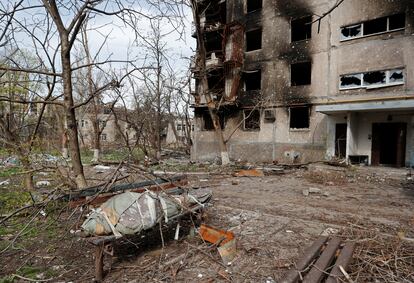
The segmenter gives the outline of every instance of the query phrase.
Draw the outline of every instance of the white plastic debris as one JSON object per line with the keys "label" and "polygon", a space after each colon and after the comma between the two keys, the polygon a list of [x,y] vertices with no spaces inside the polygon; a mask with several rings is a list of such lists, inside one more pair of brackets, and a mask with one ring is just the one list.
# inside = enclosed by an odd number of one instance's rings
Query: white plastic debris
{"label": "white plastic debris", "polygon": [[9,180],[2,181],[0,182],[0,186],[6,186],[10,184],[10,180],[8,179]]}
{"label": "white plastic debris", "polygon": [[108,170],[110,170],[113,168],[109,166],[100,165],[96,165],[95,167],[94,165],[94,169],[95,169],[97,173],[103,173]]}
{"label": "white plastic debris", "polygon": [[46,187],[51,185],[52,184],[48,181],[38,181],[36,184],[37,187]]}
{"label": "white plastic debris", "polygon": [[323,236],[328,236],[337,234],[339,231],[340,230],[333,228],[329,227],[325,229],[321,234]]}
{"label": "white plastic debris", "polygon": [[203,274],[199,273],[197,277],[200,278],[204,277],[203,276]]}

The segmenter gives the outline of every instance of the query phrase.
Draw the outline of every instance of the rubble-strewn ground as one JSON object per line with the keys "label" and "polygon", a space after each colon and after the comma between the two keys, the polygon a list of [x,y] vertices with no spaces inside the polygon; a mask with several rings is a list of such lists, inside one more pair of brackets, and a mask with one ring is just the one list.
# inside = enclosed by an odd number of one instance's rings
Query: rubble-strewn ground
{"label": "rubble-strewn ground", "polygon": [[[163,234],[166,245],[162,248],[159,233],[138,242],[116,245],[115,255],[111,264],[106,260],[106,268],[111,267],[111,272],[105,277],[105,282],[276,282],[294,263],[302,251],[324,231],[338,232],[341,236],[358,242],[358,249],[350,273],[357,282],[393,282],[388,278],[394,278],[394,282],[414,282],[414,243],[399,238],[414,238],[414,191],[403,189],[400,183],[405,179],[407,171],[387,168],[365,168],[349,169],[319,165],[310,165],[309,170],[299,169],[286,170],[284,174],[261,177],[232,177],[228,175],[195,174],[190,177],[190,184],[197,187],[210,187],[213,191],[213,206],[206,211],[205,222],[210,225],[232,231],[236,234],[238,254],[230,266],[223,265],[215,249],[209,248],[197,237],[183,237],[178,242],[171,240],[173,235]],[[47,210],[48,217],[37,216],[34,221],[39,224],[23,234],[13,243],[13,248],[3,252],[0,258],[0,278],[16,274],[26,277],[45,279],[52,278],[52,282],[64,281],[89,282],[93,279],[93,249],[69,233],[80,214],[72,214],[68,208],[54,207]],[[0,227],[1,250],[11,243],[19,229],[10,230],[6,227]],[[32,219],[30,214],[23,219],[12,220],[21,228]],[[362,275],[360,267],[368,269]],[[380,270],[375,274],[375,266]],[[58,219],[57,212],[62,213]]]}

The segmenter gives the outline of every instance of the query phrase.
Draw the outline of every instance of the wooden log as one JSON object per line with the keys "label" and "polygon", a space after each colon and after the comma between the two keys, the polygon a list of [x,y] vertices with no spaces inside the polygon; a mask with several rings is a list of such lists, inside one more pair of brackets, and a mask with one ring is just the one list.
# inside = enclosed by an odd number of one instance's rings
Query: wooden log
{"label": "wooden log", "polygon": [[101,244],[96,246],[95,249],[95,278],[96,282],[102,282],[103,280],[104,271],[103,268],[104,250],[104,245],[103,243]]}
{"label": "wooden log", "polygon": [[307,275],[305,277],[303,281],[305,283],[317,283],[321,282],[324,277],[325,273],[324,273],[328,268],[334,259],[337,251],[341,242],[340,238],[334,237],[328,243],[326,247],[321,255]]}
{"label": "wooden log", "polygon": [[[162,179],[148,180],[136,183],[121,184],[112,186],[106,190],[106,193],[114,193],[126,191],[134,189],[147,187],[150,186],[159,185],[167,183],[174,183],[186,180],[186,176],[174,176],[169,179]],[[62,200],[72,201],[90,196],[94,196],[94,195],[102,190],[103,186],[101,184],[100,186],[96,186],[77,191],[72,192],[66,195],[62,196]]]}
{"label": "wooden log", "polygon": [[329,277],[327,278],[326,283],[332,283],[345,282],[345,277],[341,271],[339,267],[340,266],[342,266],[345,270],[350,263],[351,262],[353,253],[357,244],[349,242],[345,244],[345,245],[341,251],[340,254],[337,259],[333,268],[330,273]]}
{"label": "wooden log", "polygon": [[299,275],[301,270],[304,270],[319,254],[324,244],[325,244],[328,239],[328,237],[324,236],[320,236],[305,252],[301,259],[297,262],[296,267],[296,268],[289,271],[285,275],[281,282],[282,283],[293,283],[298,281],[300,276]]}

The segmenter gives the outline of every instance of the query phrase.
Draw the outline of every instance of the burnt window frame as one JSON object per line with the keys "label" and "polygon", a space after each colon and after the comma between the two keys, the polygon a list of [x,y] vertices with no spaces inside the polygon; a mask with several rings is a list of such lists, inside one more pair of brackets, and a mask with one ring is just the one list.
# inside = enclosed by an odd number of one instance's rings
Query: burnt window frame
{"label": "burnt window frame", "polygon": [[[245,51],[246,53],[250,52],[259,51],[257,50],[262,50],[263,46],[263,28],[261,27],[256,27],[258,28],[251,29],[246,31],[245,34]],[[256,31],[260,31],[260,48],[248,50],[248,34],[254,32],[258,32]]]}
{"label": "burnt window frame", "polygon": [[[312,61],[302,61],[300,62],[291,63],[290,66],[290,86],[293,87],[297,87],[310,86],[312,83],[312,69],[313,65]],[[293,84],[292,67],[294,65],[298,65],[301,64],[309,64],[310,66],[309,83],[303,84]]]}
{"label": "burnt window frame", "polygon": [[[312,24],[309,24],[309,32],[310,32],[309,37],[306,37],[301,39],[293,40],[294,26],[294,22],[304,20],[310,18],[309,23],[311,23],[313,19],[312,16],[313,15],[307,15],[302,17],[292,18],[290,21],[290,42],[293,43],[298,42],[311,40],[312,38]],[[308,31],[306,31],[306,36],[308,35],[307,33]],[[305,25],[306,27],[306,22]]]}
{"label": "burnt window frame", "polygon": [[[206,111],[202,113],[201,118],[202,123],[201,124],[201,131],[207,131],[205,132],[215,131],[214,124],[208,111]],[[220,113],[219,114],[218,113],[220,125],[222,130],[224,130],[226,125],[226,120],[225,116]],[[206,128],[206,121],[205,117],[208,116],[209,118],[208,122],[211,122],[212,127]]]}
{"label": "burnt window frame", "polygon": [[[343,42],[356,39],[362,38],[379,35],[398,31],[405,30],[407,26],[407,16],[405,12],[401,13],[399,13],[373,19],[361,22],[343,26],[340,27],[340,42]],[[364,25],[372,21],[377,21],[385,18],[387,20],[386,29],[387,30],[375,33],[365,34],[365,32]],[[400,16],[404,15],[404,27],[398,28],[390,29],[390,18],[401,15]],[[351,28],[358,27],[359,25],[361,29],[360,34],[361,35],[354,36],[347,38],[342,35],[342,30],[346,28]]]}
{"label": "burnt window frame", "polygon": [[[288,121],[289,125],[289,131],[308,131],[310,130],[311,118],[311,113],[312,111],[311,106],[305,105],[303,106],[297,106],[289,107],[289,117]],[[298,128],[292,127],[292,109],[300,109],[298,108],[303,108],[307,109],[308,117],[307,115],[308,120],[307,123],[307,127],[300,127]]]}
{"label": "burnt window frame", "polygon": [[[245,0],[245,12],[246,14],[253,13],[257,11],[259,11],[263,9],[263,0]],[[249,10],[249,1],[255,2],[260,1],[261,3],[260,7],[255,9]]]}
{"label": "burnt window frame", "polygon": [[[261,68],[258,69],[249,71],[244,71],[243,74],[243,87],[246,92],[261,92],[262,90],[262,79],[263,73]],[[260,76],[259,84],[259,88],[257,89],[247,89],[247,85],[245,76],[248,76],[252,74],[258,74],[259,78]]]}
{"label": "burnt window frame", "polygon": [[[243,131],[252,132],[257,132],[261,130],[261,129],[262,111],[259,109],[244,109],[243,112]],[[258,127],[256,128],[247,128],[246,126],[246,122],[249,117],[250,119],[249,114],[252,112],[257,112],[259,115]],[[246,116],[246,112],[248,112],[247,114]]]}
{"label": "burnt window frame", "polygon": [[[374,89],[379,88],[396,86],[403,85],[406,83],[406,71],[404,67],[395,67],[395,68],[376,70],[365,72],[355,73],[343,74],[339,76],[339,90],[342,91],[358,89]],[[381,84],[367,85],[364,81],[364,75],[371,73],[375,73],[376,72],[384,72],[385,74],[385,83]],[[341,83],[341,79],[347,76],[359,76],[362,83],[358,86],[347,87],[343,87]],[[401,71],[403,75],[402,81],[392,82],[390,80],[392,72]]]}
{"label": "burnt window frame", "polygon": [[268,124],[275,123],[276,121],[276,116],[275,109],[265,109],[263,112],[263,119],[264,123]]}

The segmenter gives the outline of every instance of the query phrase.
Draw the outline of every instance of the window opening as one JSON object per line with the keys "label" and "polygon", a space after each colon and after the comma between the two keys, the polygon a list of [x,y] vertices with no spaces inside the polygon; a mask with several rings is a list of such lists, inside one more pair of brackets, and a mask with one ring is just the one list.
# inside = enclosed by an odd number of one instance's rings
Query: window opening
{"label": "window opening", "polygon": [[247,52],[261,49],[262,47],[262,30],[261,28],[259,29],[253,30],[246,32],[246,50]]}
{"label": "window opening", "polygon": [[300,63],[296,63],[291,65],[291,85],[294,86],[307,85],[311,84],[311,62],[304,62]]}
{"label": "window opening", "polygon": [[258,71],[250,72],[245,72],[243,76],[244,78],[245,86],[245,90],[248,91],[256,91],[261,90],[261,70],[256,70]]}
{"label": "window opening", "polygon": [[247,5],[247,13],[253,12],[254,11],[262,9],[262,0],[247,0],[246,7]]}
{"label": "window opening", "polygon": [[352,25],[341,28],[341,40],[345,40],[363,37],[366,36],[403,29],[405,28],[406,22],[404,13],[399,14],[383,17]]}
{"label": "window opening", "polygon": [[258,110],[244,110],[244,130],[260,130],[260,111]]}
{"label": "window opening", "polygon": [[308,107],[293,107],[289,109],[290,115],[290,128],[293,129],[308,129],[310,124],[310,108]]}
{"label": "window opening", "polygon": [[364,73],[350,74],[340,76],[340,89],[343,90],[359,88],[372,88],[388,86],[399,85],[404,84],[404,74],[403,69],[392,69],[394,70],[377,71],[373,71]]}
{"label": "window opening", "polygon": [[312,21],[312,16],[309,16],[300,18],[296,19],[291,20],[291,38],[292,42],[310,39],[311,38],[312,30],[312,25],[310,24]]}

